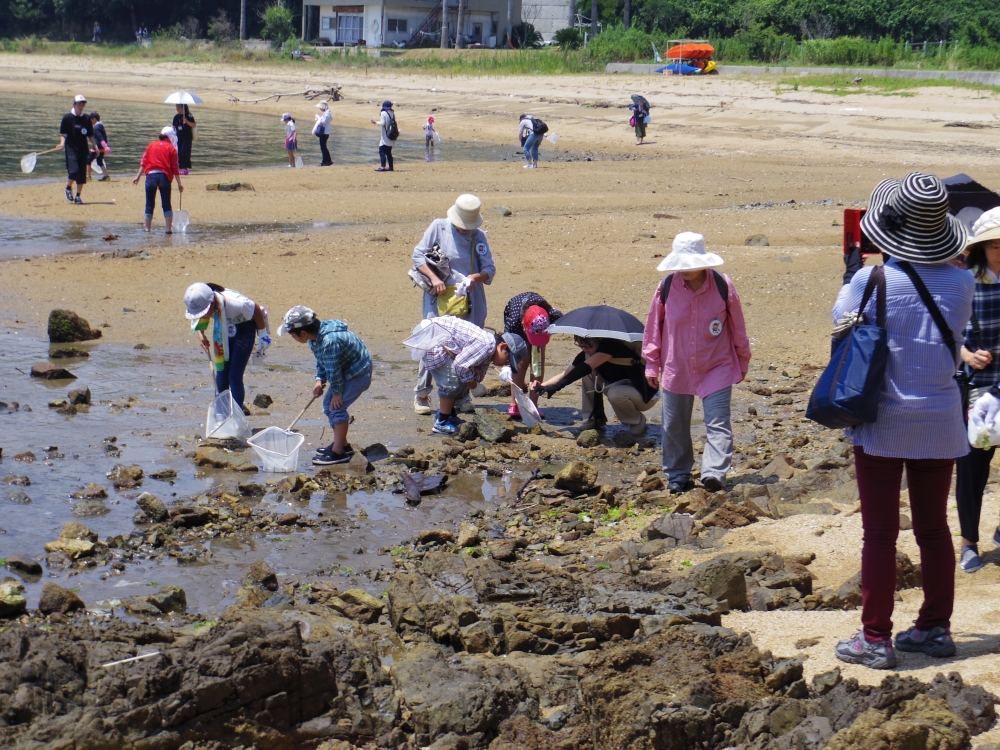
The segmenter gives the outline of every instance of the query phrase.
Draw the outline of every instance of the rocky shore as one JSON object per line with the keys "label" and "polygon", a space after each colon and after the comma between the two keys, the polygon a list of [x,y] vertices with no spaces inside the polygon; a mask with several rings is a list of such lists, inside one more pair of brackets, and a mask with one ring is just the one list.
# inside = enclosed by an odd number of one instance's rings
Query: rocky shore
{"label": "rocky shore", "polygon": [[[774,384],[747,386],[741,409],[758,436],[738,458],[743,464],[724,492],[667,493],[654,442],[614,434],[528,431],[495,411],[481,409],[460,436],[423,449],[369,446],[347,466],[267,481],[240,470],[253,466],[240,444],[203,444],[189,454],[194,463],[226,468],[231,478],[204,495],[164,500],[144,489],[141,465],[116,465],[108,481],[136,503],[133,534],[100,539],[81,522],[68,523],[40,561],[28,555],[7,556],[9,575],[0,586],[0,746],[15,748],[178,750],[229,748],[577,749],[785,748],[963,748],[994,724],[996,696],[952,673],[926,681],[891,674],[879,686],[863,685],[834,669],[805,679],[802,657],[779,658],[757,649],[750,638],[720,625],[730,610],[839,610],[860,605],[858,576],[833,589],[814,590],[813,554],[784,557],[775,550],[729,550],[726,541],[731,531],[806,514],[848,517],[857,510],[849,446],[838,434],[803,428],[772,407],[801,408],[796,378],[774,373]],[[108,612],[89,609],[72,590],[47,581],[37,610],[27,611],[21,583],[101,565],[111,577],[142,561],[203,562],[209,539],[309,531],[343,523],[321,513],[279,512],[263,499],[307,500],[314,494],[374,489],[400,492],[419,504],[456,475],[485,472],[497,477],[530,471],[522,485],[456,526],[421,530],[405,545],[380,550],[393,564],[368,576],[372,587],[340,590],[327,574],[280,578],[262,558],[246,570],[235,604],[213,621],[188,611],[183,589],[167,586],[150,595],[125,598]],[[920,568],[902,553],[896,562],[899,590],[920,586]],[[772,401],[765,419],[744,402],[750,397]],[[105,489],[97,486],[82,491],[83,501],[101,503]]]}

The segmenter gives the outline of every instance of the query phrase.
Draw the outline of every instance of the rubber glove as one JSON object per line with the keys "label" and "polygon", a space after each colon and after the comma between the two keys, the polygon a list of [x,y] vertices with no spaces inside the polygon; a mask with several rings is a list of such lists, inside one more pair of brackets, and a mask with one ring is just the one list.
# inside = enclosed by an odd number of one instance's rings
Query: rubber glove
{"label": "rubber glove", "polygon": [[257,351],[256,349],[254,356],[257,361],[262,360],[265,356],[267,348],[271,345],[272,341],[271,337],[264,331],[259,332]]}
{"label": "rubber glove", "polygon": [[455,293],[455,297],[465,297],[467,294],[472,282],[467,276],[456,286]]}
{"label": "rubber glove", "polygon": [[501,381],[506,384],[513,384],[513,375],[512,370],[509,366],[505,366],[500,369],[498,374]]}
{"label": "rubber glove", "polygon": [[970,409],[967,430],[967,435],[970,445],[976,448],[985,449],[989,448],[990,434],[983,420],[983,415],[973,408]]}
{"label": "rubber glove", "polygon": [[1000,410],[1000,399],[991,393],[986,393],[975,401],[970,412],[970,421],[973,414],[977,414],[981,419],[987,429],[991,432],[995,432],[995,421]]}

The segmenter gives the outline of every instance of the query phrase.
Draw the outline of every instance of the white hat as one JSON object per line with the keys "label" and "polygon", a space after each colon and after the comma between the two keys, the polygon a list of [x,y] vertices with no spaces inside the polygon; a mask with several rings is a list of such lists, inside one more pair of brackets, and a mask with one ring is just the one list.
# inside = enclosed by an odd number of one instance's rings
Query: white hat
{"label": "white hat", "polygon": [[86,97],[81,94],[79,94],[75,96],[74,100],[74,104],[77,103],[86,103],[87,101]]}
{"label": "white hat", "polygon": [[170,137],[171,136],[176,136],[176,132],[172,126],[166,126],[161,129],[161,135]]}
{"label": "white hat", "polygon": [[972,236],[969,237],[965,248],[967,252],[971,250],[974,245],[990,240],[996,239],[1000,239],[1000,207],[996,207],[984,212],[975,222],[972,227]]}
{"label": "white hat", "polygon": [[329,107],[328,102],[324,100],[325,101],[321,101],[315,105],[318,108],[325,111],[329,109]]}
{"label": "white hat", "polygon": [[184,303],[186,307],[186,317],[190,320],[197,320],[207,315],[211,307],[215,300],[215,293],[206,283],[198,282],[189,286],[184,295]]}
{"label": "white hat", "polygon": [[457,198],[455,204],[447,211],[447,216],[451,223],[460,229],[469,230],[477,229],[483,222],[481,214],[481,201],[477,196],[470,194],[462,194]]}
{"label": "white hat", "polygon": [[283,122],[292,119],[292,117],[290,113],[287,112],[282,115],[281,119]]}
{"label": "white hat", "polygon": [[703,235],[691,232],[682,232],[673,239],[672,251],[657,267],[657,272],[672,272],[695,271],[719,266],[723,264],[723,259],[719,255],[705,251],[705,239]]}

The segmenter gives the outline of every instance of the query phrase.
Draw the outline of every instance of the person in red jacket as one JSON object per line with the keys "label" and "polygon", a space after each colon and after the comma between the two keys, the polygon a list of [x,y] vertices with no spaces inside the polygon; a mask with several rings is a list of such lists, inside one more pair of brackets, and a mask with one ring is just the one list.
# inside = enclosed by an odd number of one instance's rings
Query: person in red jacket
{"label": "person in red jacket", "polygon": [[176,146],[177,137],[173,128],[168,126],[163,128],[158,140],[151,143],[146,149],[133,184],[137,185],[141,175],[146,174],[145,186],[146,198],[144,222],[145,231],[150,232],[156,193],[160,192],[162,210],[165,218],[166,234],[172,234],[171,181],[176,178],[179,192],[183,192],[178,165],[178,154]]}

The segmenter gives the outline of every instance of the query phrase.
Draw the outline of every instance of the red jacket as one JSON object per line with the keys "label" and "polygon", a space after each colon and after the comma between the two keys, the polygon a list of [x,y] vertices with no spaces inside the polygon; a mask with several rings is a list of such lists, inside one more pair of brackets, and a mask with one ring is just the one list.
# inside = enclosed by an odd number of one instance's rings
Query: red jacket
{"label": "red jacket", "polygon": [[142,158],[141,167],[147,175],[154,170],[162,171],[171,181],[178,175],[178,155],[176,150],[169,140],[156,140],[148,146]]}

